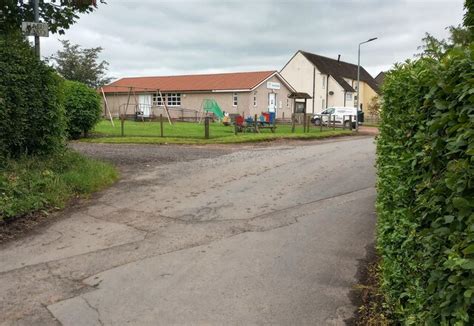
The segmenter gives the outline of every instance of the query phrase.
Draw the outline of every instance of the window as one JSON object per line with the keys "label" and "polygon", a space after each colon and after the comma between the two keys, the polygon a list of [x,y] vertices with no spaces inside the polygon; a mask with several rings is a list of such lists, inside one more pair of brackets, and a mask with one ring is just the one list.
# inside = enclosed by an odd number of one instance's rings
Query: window
{"label": "window", "polygon": [[290,106],[290,100],[288,97],[286,100],[286,107],[289,108]]}
{"label": "window", "polygon": [[233,105],[235,108],[238,104],[238,95],[237,93],[233,93]]}
{"label": "window", "polygon": [[166,98],[166,97],[163,93],[163,100],[162,97],[161,98],[160,93],[154,93],[153,96],[152,101],[152,105],[155,106],[163,106],[164,102],[164,98]]}
{"label": "window", "polygon": [[[257,92],[254,92],[253,95],[253,106],[256,107],[257,105]],[[236,103],[236,101],[234,98],[234,103]],[[235,107],[237,104],[234,104]]]}
{"label": "window", "polygon": [[357,95],[354,95],[354,107],[357,107],[357,103],[358,99]]}
{"label": "window", "polygon": [[326,85],[326,76],[323,75],[322,78],[322,88],[325,89]]}
{"label": "window", "polygon": [[181,94],[179,93],[171,93],[167,94],[167,105],[170,106],[180,106],[181,104]]}
{"label": "window", "polygon": [[346,92],[346,101],[352,101],[352,96],[353,98],[352,93],[348,92],[347,94]]}

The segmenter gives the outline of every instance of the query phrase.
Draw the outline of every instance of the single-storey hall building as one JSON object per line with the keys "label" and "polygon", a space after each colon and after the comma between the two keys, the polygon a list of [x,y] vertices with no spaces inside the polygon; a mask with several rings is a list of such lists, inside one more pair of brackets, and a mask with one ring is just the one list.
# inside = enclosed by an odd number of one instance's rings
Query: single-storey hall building
{"label": "single-storey hall building", "polygon": [[[103,95],[112,116],[117,117],[121,114],[133,114],[137,111],[142,112],[145,117],[162,114],[165,103],[173,118],[178,118],[182,115],[195,115],[201,111],[204,100],[209,99],[215,100],[222,110],[231,114],[259,115],[263,112],[275,112],[277,118],[290,117],[293,112],[293,101],[287,97],[296,91],[277,71],[259,71],[255,72],[245,72],[153,77],[139,77],[123,78],[103,87]],[[104,115],[108,114],[104,105]]]}
{"label": "single-storey hall building", "polygon": [[[319,113],[328,107],[354,107],[357,102],[357,65],[341,61],[340,58],[334,59],[299,50],[293,56],[283,68],[280,72],[283,78],[289,82],[298,92],[304,92],[309,94],[313,98],[308,100],[306,111],[308,113]],[[372,98],[376,96],[379,90],[378,85],[374,78],[361,66],[360,69],[360,110],[365,111]]]}

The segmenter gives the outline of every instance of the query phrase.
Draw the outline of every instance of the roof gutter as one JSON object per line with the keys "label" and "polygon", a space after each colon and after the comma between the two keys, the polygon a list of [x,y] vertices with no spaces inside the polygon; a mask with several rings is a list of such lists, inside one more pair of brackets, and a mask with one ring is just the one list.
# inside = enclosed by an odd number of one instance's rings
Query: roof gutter
{"label": "roof gutter", "polygon": [[210,90],[210,92],[215,93],[220,93],[237,92],[249,92],[253,90],[251,89],[224,89],[222,90]]}

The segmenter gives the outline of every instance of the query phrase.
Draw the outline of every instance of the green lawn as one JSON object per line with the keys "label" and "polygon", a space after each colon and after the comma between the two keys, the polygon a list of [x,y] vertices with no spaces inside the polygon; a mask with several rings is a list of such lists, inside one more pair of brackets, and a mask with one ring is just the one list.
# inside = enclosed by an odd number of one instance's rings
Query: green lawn
{"label": "green lawn", "polygon": [[115,128],[111,125],[110,121],[104,120],[99,123],[94,130],[92,138],[84,139],[81,141],[105,143],[159,143],[192,144],[208,144],[215,143],[219,144],[230,143],[237,143],[266,141],[278,139],[316,139],[351,134],[350,130],[344,130],[338,129],[334,130],[325,128],[321,132],[319,128],[312,126],[309,132],[303,133],[303,126],[297,126],[294,133],[291,132],[291,125],[278,125],[274,134],[268,129],[261,130],[261,133],[241,133],[234,135],[234,126],[225,126],[217,122],[210,124],[210,139],[204,139],[204,124],[188,122],[175,122],[172,126],[164,121],[164,137],[160,137],[160,122],[145,122],[125,121],[124,130],[124,137],[121,137],[121,130],[120,121],[115,120]]}
{"label": "green lawn", "polygon": [[63,153],[46,158],[42,157],[25,157],[17,160],[7,159],[0,164],[0,221],[41,210],[48,210],[52,208],[63,208],[68,200],[79,195],[86,195],[99,190],[113,183],[118,177],[118,172],[112,165],[85,157],[76,152],[68,150]]}

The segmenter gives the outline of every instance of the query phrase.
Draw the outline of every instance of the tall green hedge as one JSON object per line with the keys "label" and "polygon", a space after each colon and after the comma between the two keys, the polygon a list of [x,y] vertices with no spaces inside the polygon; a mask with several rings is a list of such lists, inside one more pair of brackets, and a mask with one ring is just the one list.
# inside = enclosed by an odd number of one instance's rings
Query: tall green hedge
{"label": "tall green hedge", "polygon": [[64,111],[62,105],[61,79],[54,71],[35,56],[32,48],[20,34],[7,35],[3,34],[0,37],[0,157],[10,156],[15,157],[24,154],[48,154],[56,151],[63,147],[65,126],[64,121]]}
{"label": "tall green hedge", "polygon": [[70,138],[75,139],[79,138],[82,135],[87,136],[88,132],[100,121],[102,109],[99,95],[95,90],[82,83],[74,81],[65,81],[64,94],[65,92],[65,106],[67,121],[67,131]]}
{"label": "tall green hedge", "polygon": [[424,58],[398,65],[389,73],[384,81],[380,133],[377,143],[378,190],[377,207],[379,217],[377,246],[382,258],[382,286],[396,319],[402,324],[423,325],[474,325],[474,154],[474,45],[452,49],[440,60]]}

